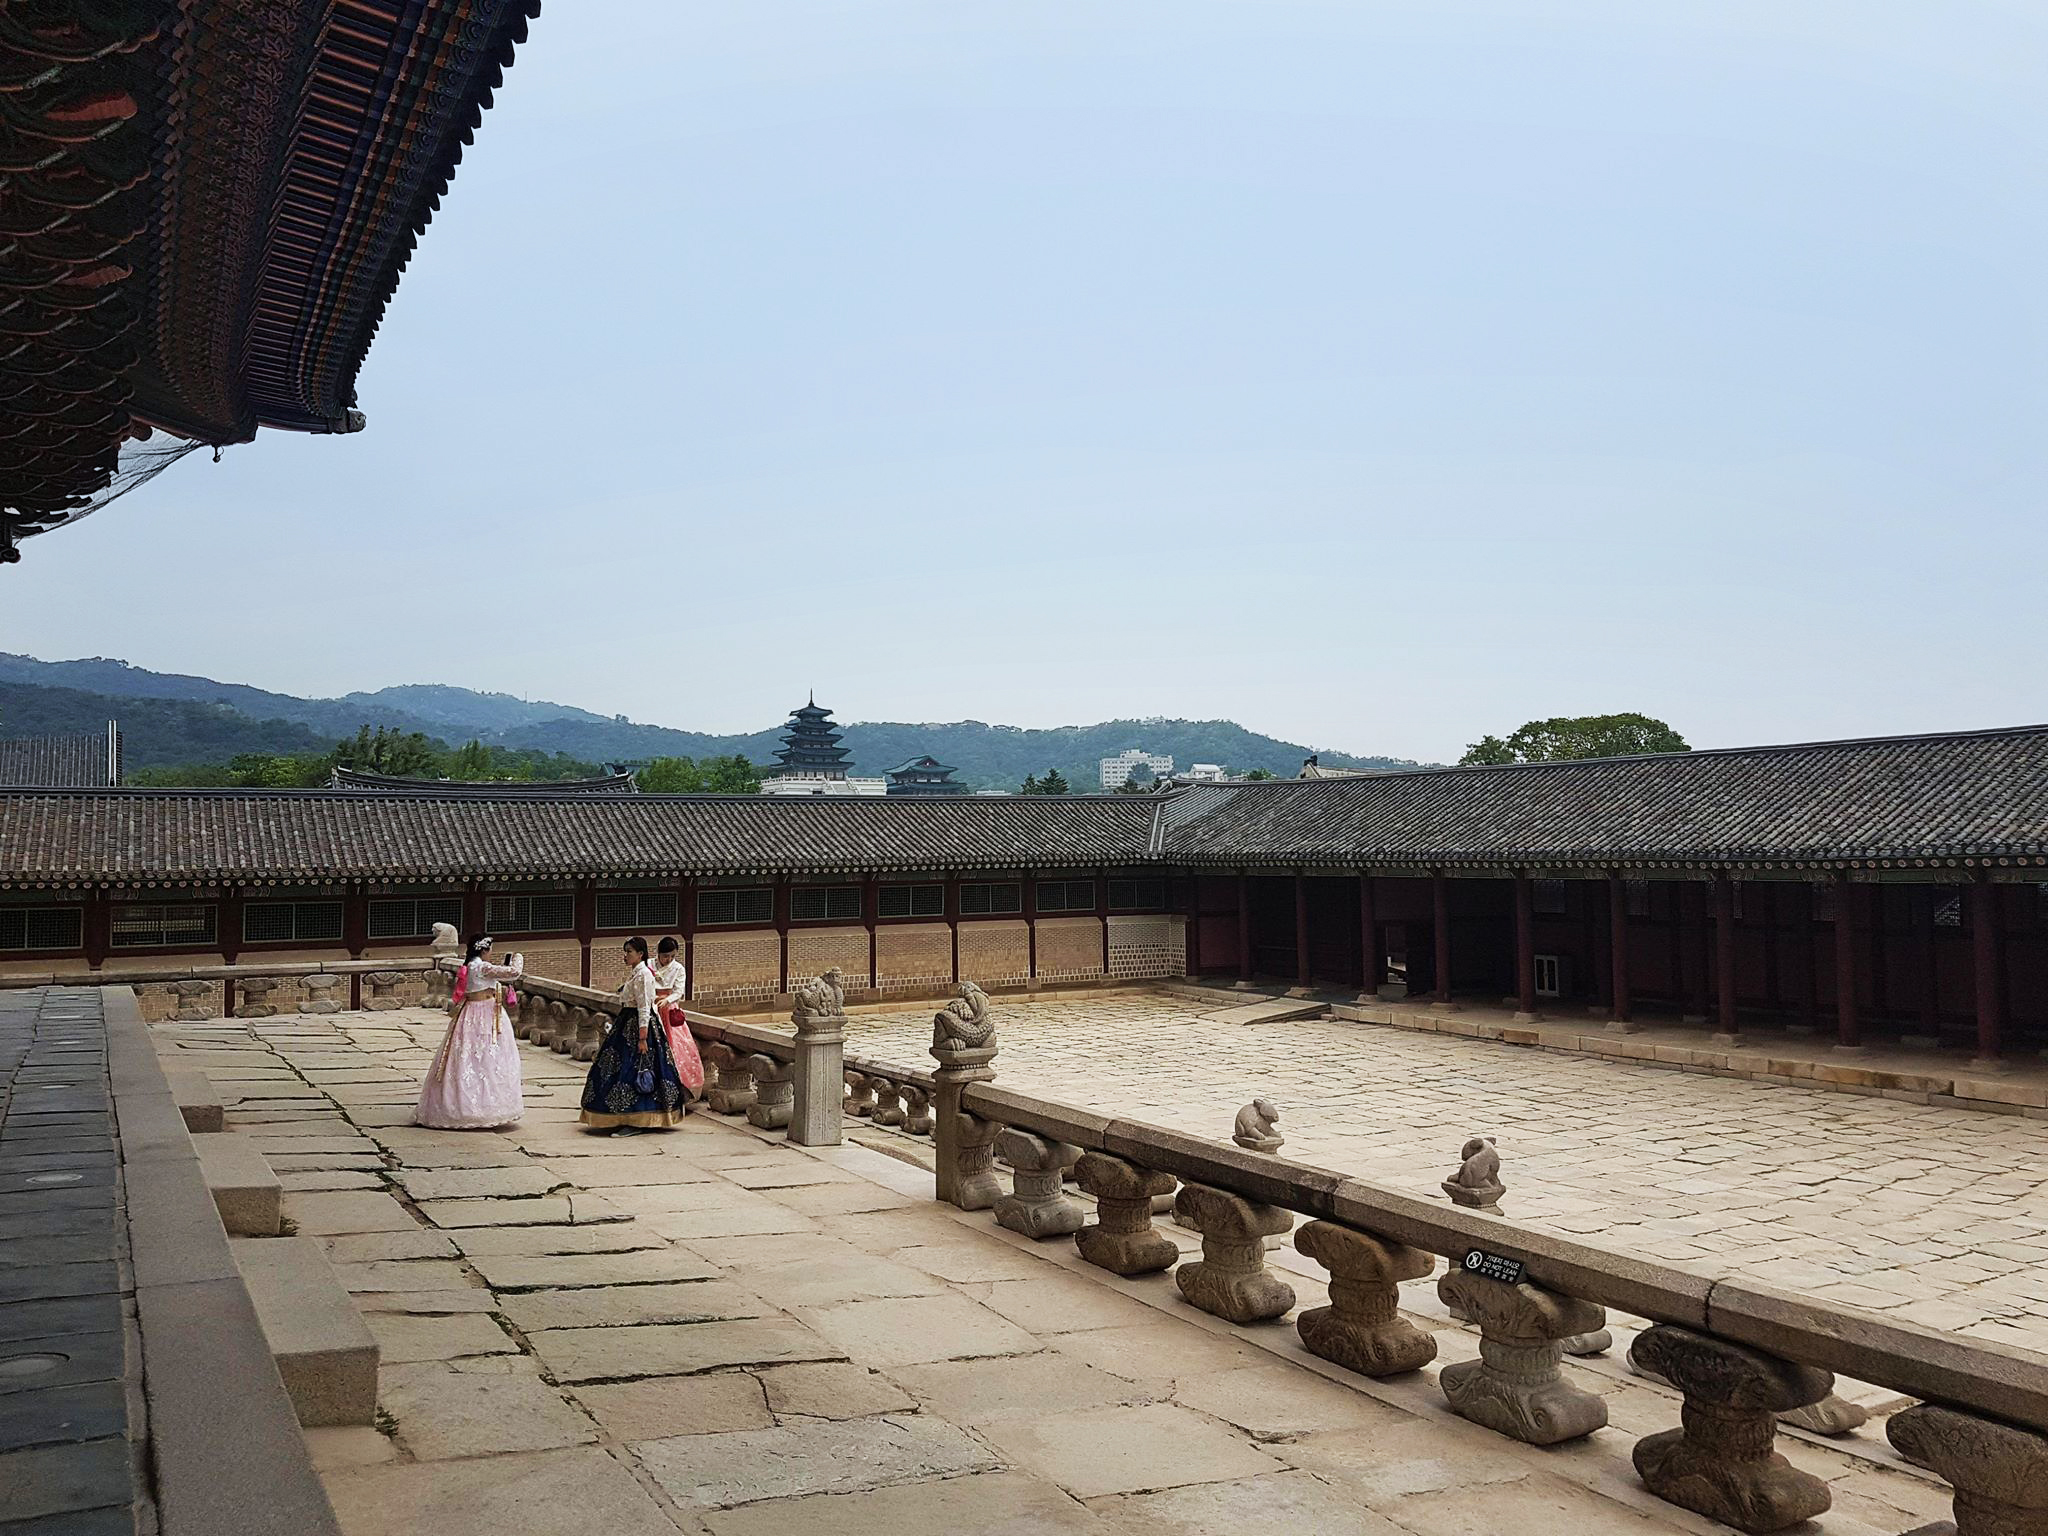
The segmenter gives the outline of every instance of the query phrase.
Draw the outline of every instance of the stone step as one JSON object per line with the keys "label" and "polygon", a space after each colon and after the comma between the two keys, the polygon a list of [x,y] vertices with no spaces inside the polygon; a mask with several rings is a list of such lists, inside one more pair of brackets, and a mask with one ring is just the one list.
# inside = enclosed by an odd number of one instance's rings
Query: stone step
{"label": "stone step", "polygon": [[201,1170],[228,1235],[238,1237],[276,1237],[281,1231],[281,1183],[267,1160],[251,1139],[238,1133],[223,1133],[192,1138]]}
{"label": "stone step", "polygon": [[165,1077],[188,1130],[194,1134],[223,1132],[224,1127],[224,1110],[220,1095],[205,1072],[198,1069],[165,1065]]}
{"label": "stone step", "polygon": [[380,1349],[315,1238],[234,1239],[230,1245],[288,1395],[303,1428],[372,1424],[376,1407]]}

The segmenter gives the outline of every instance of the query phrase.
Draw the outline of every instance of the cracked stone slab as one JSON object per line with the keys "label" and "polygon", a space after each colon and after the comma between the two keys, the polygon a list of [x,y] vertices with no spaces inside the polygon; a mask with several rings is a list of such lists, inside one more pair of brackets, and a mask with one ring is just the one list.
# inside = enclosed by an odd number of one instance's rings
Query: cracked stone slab
{"label": "cracked stone slab", "polygon": [[597,1447],[573,1448],[475,1459],[395,1463],[334,1473],[325,1482],[344,1532],[517,1532],[521,1536],[586,1536],[595,1531],[611,1536],[674,1536],[674,1524],[624,1465]]}
{"label": "cracked stone slab", "polygon": [[917,1411],[917,1401],[891,1380],[873,1369],[854,1363],[814,1363],[761,1368],[756,1374],[766,1393],[768,1407],[777,1415],[838,1419]]}
{"label": "cracked stone slab", "polygon": [[406,1232],[418,1230],[418,1221],[388,1194],[363,1191],[287,1193],[282,1200],[282,1216],[295,1223],[300,1235],[334,1235],[377,1232]]}
{"label": "cracked stone slab", "polygon": [[[576,1386],[574,1394],[613,1437],[627,1442],[772,1427],[776,1421],[766,1402],[761,1381],[742,1371],[730,1371],[683,1377],[659,1377],[614,1384]],[[795,1366],[778,1368],[783,1370],[832,1368]]]}
{"label": "cracked stone slab", "polygon": [[920,1416],[886,1416],[881,1418],[815,1422],[772,1429],[679,1437],[642,1443],[636,1450],[643,1465],[668,1495],[687,1508],[721,1508],[763,1500],[854,1492],[933,1477],[952,1477],[996,1468],[996,1460],[971,1437],[954,1426]]}
{"label": "cracked stone slab", "polygon": [[669,1241],[660,1234],[636,1223],[454,1228],[447,1234],[463,1253],[472,1257],[488,1255],[510,1256],[579,1255],[665,1249]]}
{"label": "cracked stone slab", "polygon": [[584,1287],[632,1287],[714,1279],[720,1272],[717,1267],[686,1251],[670,1248],[654,1248],[615,1253],[595,1254],[509,1255],[473,1254],[469,1262],[492,1288],[504,1292],[574,1289]]}
{"label": "cracked stone slab", "polygon": [[458,1249],[447,1235],[430,1229],[416,1228],[410,1231],[331,1235],[320,1238],[329,1258],[335,1265],[410,1260],[452,1259],[458,1256]]}
{"label": "cracked stone slab", "polygon": [[794,1531],[829,1530],[837,1536],[899,1536],[930,1532],[984,1533],[988,1536],[1112,1536],[1109,1524],[1043,1481],[1013,1472],[993,1472],[900,1485],[852,1494],[821,1494],[709,1512],[704,1523],[713,1536],[785,1536]]}
{"label": "cracked stone slab", "polygon": [[397,1421],[397,1437],[418,1460],[499,1455],[592,1443],[598,1436],[590,1421],[541,1380],[529,1362],[520,1361],[524,1369],[497,1376],[455,1371],[442,1364],[411,1364],[387,1368],[380,1374],[379,1405]]}
{"label": "cracked stone slab", "polygon": [[441,1228],[463,1228],[532,1225],[575,1225],[629,1221],[633,1218],[597,1195],[576,1193],[528,1199],[453,1199],[420,1202],[420,1211]]}
{"label": "cracked stone slab", "polygon": [[345,1262],[332,1264],[334,1271],[344,1288],[352,1293],[394,1291],[416,1291],[473,1288],[475,1284],[461,1264],[452,1260],[421,1260]]}
{"label": "cracked stone slab", "polygon": [[531,1349],[555,1378],[565,1382],[620,1380],[649,1376],[684,1375],[734,1366],[843,1358],[844,1352],[800,1324],[777,1320],[739,1320],[679,1325],[631,1325],[615,1327],[545,1330],[529,1335]]}
{"label": "cracked stone slab", "polygon": [[466,1356],[517,1353],[517,1346],[489,1316],[468,1314],[446,1315],[415,1315],[379,1312],[365,1315],[364,1321],[379,1344],[381,1362],[387,1364],[454,1359]]}
{"label": "cracked stone slab", "polygon": [[1053,1351],[994,1359],[947,1361],[893,1368],[891,1376],[933,1412],[950,1421],[966,1425],[977,1425],[1005,1418],[1036,1418],[1052,1413],[1147,1401],[1153,1396],[1146,1388]]}
{"label": "cracked stone slab", "polygon": [[424,1202],[472,1198],[520,1198],[547,1195],[572,1181],[529,1163],[523,1166],[499,1166],[452,1169],[407,1168],[394,1175],[395,1181],[416,1201]]}
{"label": "cracked stone slab", "polygon": [[801,1309],[800,1315],[827,1338],[837,1342],[850,1357],[883,1366],[922,1363],[945,1359],[1026,1354],[1041,1348],[1036,1338],[964,1296],[947,1294],[857,1301],[818,1309]]}
{"label": "cracked stone slab", "polygon": [[771,1311],[758,1297],[729,1281],[707,1280],[695,1282],[622,1285],[593,1288],[530,1291],[506,1296],[498,1308],[522,1332],[641,1324],[694,1323],[725,1319],[758,1318]]}

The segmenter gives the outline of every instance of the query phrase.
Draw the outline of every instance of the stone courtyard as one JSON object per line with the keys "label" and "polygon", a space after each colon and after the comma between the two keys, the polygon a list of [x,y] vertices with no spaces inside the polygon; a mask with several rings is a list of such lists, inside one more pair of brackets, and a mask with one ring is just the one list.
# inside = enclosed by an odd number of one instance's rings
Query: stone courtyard
{"label": "stone courtyard", "polygon": [[[1004,1007],[998,1082],[1071,1105],[1227,1139],[1236,1108],[1257,1093],[1280,1105],[1288,1157],[1433,1197],[1467,1133],[1497,1138],[1512,1219],[1717,1274],[1735,1274],[1967,1336],[2048,1349],[2048,1121],[1690,1074],[1462,1038],[1326,1019],[1239,1023],[1240,1016],[1282,1011],[1135,992]],[[846,1051],[889,1061],[920,1061],[930,1033],[929,1008],[855,1015]]]}
{"label": "stone courtyard", "polygon": [[[845,1147],[809,1150],[706,1114],[667,1134],[595,1137],[573,1125],[580,1066],[525,1048],[528,1119],[509,1133],[435,1133],[406,1123],[444,1016],[409,1011],[155,1026],[164,1059],[205,1069],[227,1106],[227,1128],[253,1137],[284,1184],[287,1221],[322,1244],[381,1348],[377,1426],[306,1432],[348,1536],[519,1531],[524,1536],[690,1532],[1228,1533],[1256,1529],[1424,1536],[1725,1530],[1649,1495],[1628,1463],[1635,1437],[1677,1423],[1676,1394],[1627,1375],[1614,1357],[1567,1366],[1609,1404],[1613,1426],[1571,1446],[1540,1451],[1451,1417],[1429,1371],[1381,1381],[1354,1376],[1304,1353],[1288,1324],[1238,1328],[1187,1307],[1166,1275],[1123,1281],[1081,1263],[1069,1241],[1034,1243],[931,1200],[931,1175],[872,1126]],[[1150,998],[1006,1009],[1004,1074],[1091,1102],[1127,1080],[1119,1108],[1209,1121],[1243,1094],[1249,1073],[1285,1059],[1279,1034],[1259,1037],[1232,1073],[1236,1041],[1199,1073],[1139,1096],[1143,1052],[1187,1046],[1186,1017]],[[1831,1533],[1894,1533],[1947,1514],[1947,1489],[1901,1465],[1873,1428],[1841,1445],[1787,1432],[1780,1448],[1832,1485]],[[1323,1158],[1345,1143],[1307,1136],[1311,1102],[1271,1074],[1257,1084],[1284,1100],[1306,1154]],[[1473,1357],[1476,1339],[1424,1312],[1448,1362]],[[1412,1185],[1442,1160],[1418,1123]],[[888,1021],[859,1021],[855,1050],[903,1033]],[[1306,1307],[1328,1298],[1312,1274],[1290,1273]]]}

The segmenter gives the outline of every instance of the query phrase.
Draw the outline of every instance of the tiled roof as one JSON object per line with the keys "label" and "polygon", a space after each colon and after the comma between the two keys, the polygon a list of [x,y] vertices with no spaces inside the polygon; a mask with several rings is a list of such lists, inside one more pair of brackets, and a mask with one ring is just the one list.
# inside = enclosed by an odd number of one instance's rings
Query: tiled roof
{"label": "tiled roof", "polygon": [[842,872],[1121,865],[1145,860],[1153,807],[1139,797],[971,797],[567,796],[530,793],[386,795],[344,791],[117,790],[94,793],[0,792],[0,885],[75,880],[203,882],[240,880]]}
{"label": "tiled roof", "polygon": [[637,777],[630,772],[541,783],[508,784],[502,781],[463,781],[415,778],[378,774],[338,766],[331,771],[328,788],[391,793],[432,794],[459,793],[500,796],[510,792],[559,795],[596,794],[631,794],[637,792]]}
{"label": "tiled roof", "polygon": [[83,516],[118,474],[121,444],[154,428],[215,445],[249,439],[259,425],[322,432],[359,431],[355,381],[390,297],[525,33],[540,0],[123,0],[119,3],[0,4],[0,163],[0,341],[8,362],[0,389],[0,545]]}
{"label": "tiled roof", "polygon": [[0,786],[37,786],[57,788],[101,788],[118,781],[119,734],[111,725],[105,730],[86,734],[0,740]]}
{"label": "tiled roof", "polygon": [[1563,763],[1439,769],[1344,779],[1183,786],[1164,798],[1155,848],[1170,863],[1457,867],[1884,863],[2048,856],[2048,726],[2004,730],[1643,756]]}
{"label": "tiled roof", "polygon": [[1443,769],[1334,780],[1181,785],[1159,795],[810,797],[563,794],[513,786],[411,792],[0,789],[0,884],[81,881],[216,881],[887,872],[1122,866],[1534,869],[1886,865],[1907,870],[2000,861],[2048,865],[2048,726],[2008,730],[1534,765]]}

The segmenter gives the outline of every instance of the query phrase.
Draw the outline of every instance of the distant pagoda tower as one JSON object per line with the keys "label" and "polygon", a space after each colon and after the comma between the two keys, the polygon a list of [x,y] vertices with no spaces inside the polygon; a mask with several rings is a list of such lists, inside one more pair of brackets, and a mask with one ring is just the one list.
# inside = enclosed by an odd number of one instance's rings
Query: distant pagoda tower
{"label": "distant pagoda tower", "polygon": [[782,737],[783,747],[773,755],[782,767],[762,784],[761,793],[773,795],[875,795],[884,792],[883,781],[849,778],[848,750],[841,745],[842,732],[831,720],[831,710],[816,706],[814,693],[803,707],[793,712]]}

